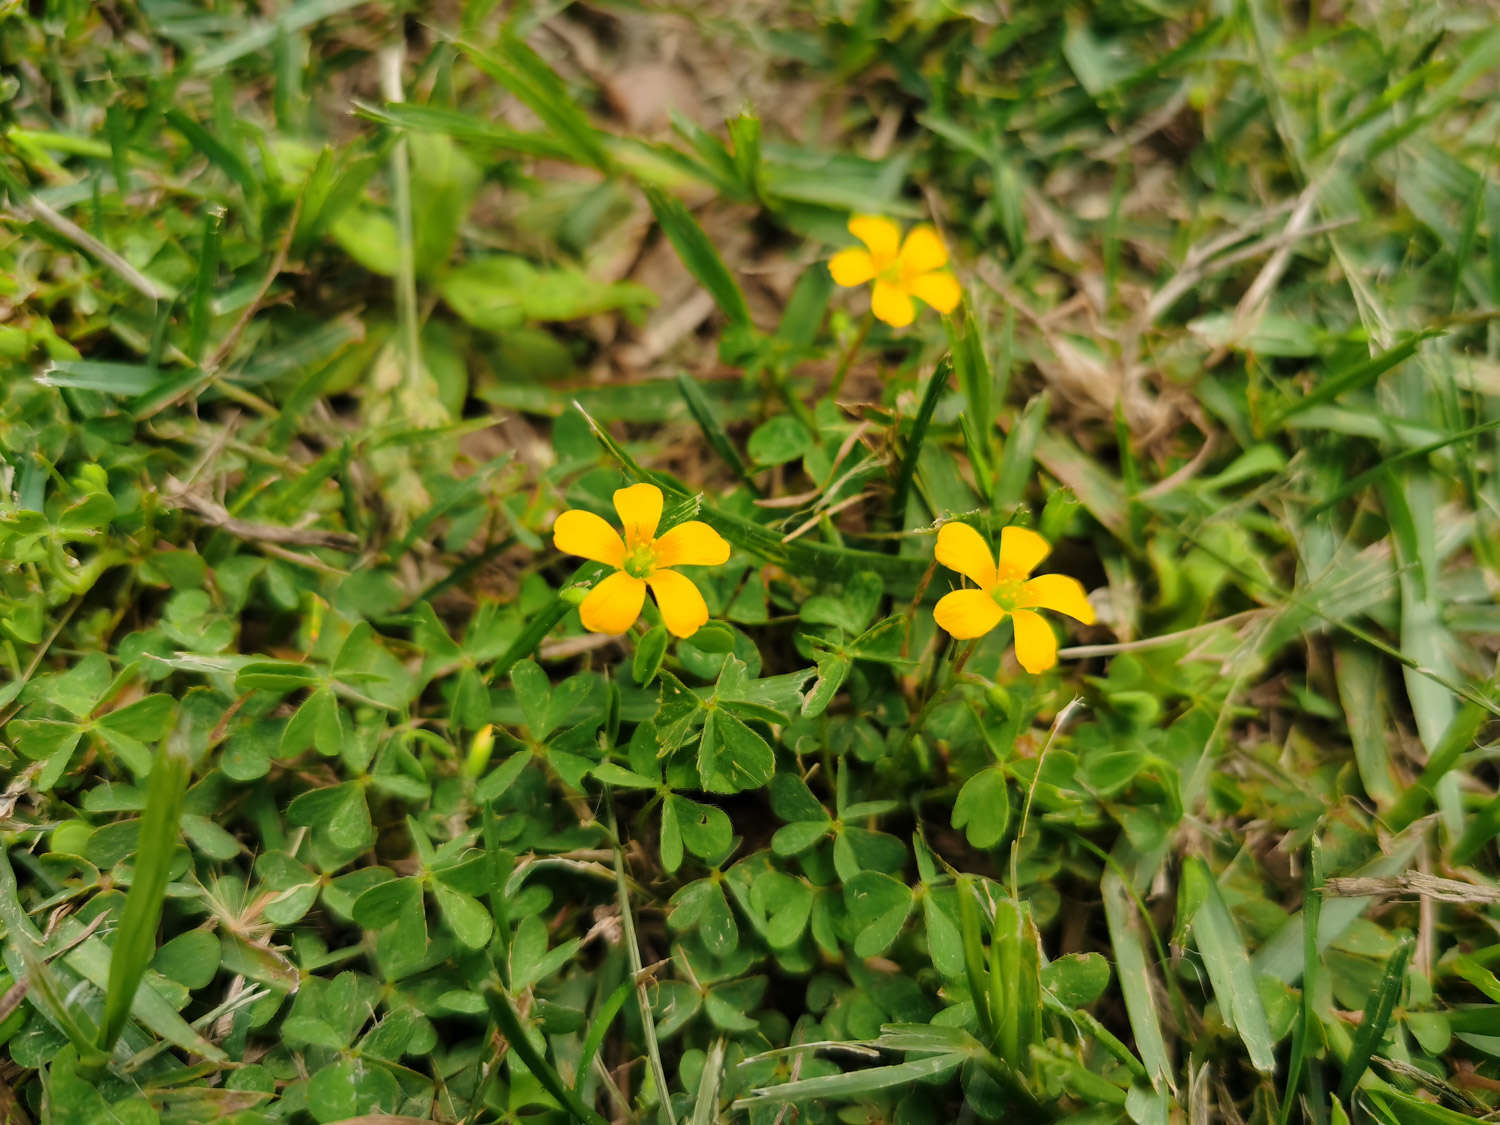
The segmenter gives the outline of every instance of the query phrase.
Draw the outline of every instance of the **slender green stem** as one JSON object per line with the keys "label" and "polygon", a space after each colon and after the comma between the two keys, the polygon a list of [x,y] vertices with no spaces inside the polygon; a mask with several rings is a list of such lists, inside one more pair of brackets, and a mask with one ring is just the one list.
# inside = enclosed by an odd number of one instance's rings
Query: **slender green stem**
{"label": "slender green stem", "polygon": [[[397,238],[396,303],[403,344],[407,387],[414,393],[418,387],[421,367],[415,268],[411,181],[407,139],[403,135],[394,145],[391,152],[392,191]],[[389,102],[404,101],[401,74],[404,49],[398,45],[383,49],[380,57],[383,94]]]}
{"label": "slender green stem", "polygon": [[629,901],[627,882],[611,794],[606,788],[605,803],[608,830],[612,839],[618,898],[624,941],[632,974],[637,982],[636,993],[649,1062],[660,1101],[661,1118],[670,1125],[677,1125],[670,1103],[669,1092],[670,1088],[656,1035],[654,1022],[642,974],[643,964]]}
{"label": "slender green stem", "polygon": [[830,397],[836,398],[839,393],[851,367],[855,357],[866,341],[873,327],[874,319],[873,313],[868,313],[864,319],[857,335],[843,356],[835,373],[829,392]]}

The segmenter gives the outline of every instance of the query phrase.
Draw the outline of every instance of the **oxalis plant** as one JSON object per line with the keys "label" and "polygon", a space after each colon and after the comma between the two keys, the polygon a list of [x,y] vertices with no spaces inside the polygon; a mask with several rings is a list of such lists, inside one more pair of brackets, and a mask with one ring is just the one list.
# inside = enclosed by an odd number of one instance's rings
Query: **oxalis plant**
{"label": "oxalis plant", "polygon": [[[1072,1122],[1438,1125],[1493,1116],[1500,1076],[1494,733],[1495,447],[1493,35],[1465,8],[1271,12],[1266,5],[1011,6],[814,4],[787,13],[474,3],[422,12],[384,4],[0,6],[7,107],[0,135],[0,910],[0,1122],[160,1123]],[[732,66],[762,65],[797,112],[732,107],[721,131],[668,115],[657,133],[628,124],[632,88],[602,66],[628,20],[687,53],[726,33]]]}

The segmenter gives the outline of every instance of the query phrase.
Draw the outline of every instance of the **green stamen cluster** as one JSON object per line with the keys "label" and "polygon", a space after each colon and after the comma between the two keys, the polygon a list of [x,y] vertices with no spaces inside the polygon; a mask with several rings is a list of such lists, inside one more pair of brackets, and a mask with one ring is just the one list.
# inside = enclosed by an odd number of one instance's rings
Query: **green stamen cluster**
{"label": "green stamen cluster", "polygon": [[1026,577],[1008,568],[1001,568],[997,577],[997,582],[988,592],[997,605],[1008,612],[1013,611],[1020,597]]}
{"label": "green stamen cluster", "polygon": [[643,544],[633,548],[626,556],[623,562],[622,570],[631,577],[644,580],[652,575],[656,567],[656,554],[651,544]]}

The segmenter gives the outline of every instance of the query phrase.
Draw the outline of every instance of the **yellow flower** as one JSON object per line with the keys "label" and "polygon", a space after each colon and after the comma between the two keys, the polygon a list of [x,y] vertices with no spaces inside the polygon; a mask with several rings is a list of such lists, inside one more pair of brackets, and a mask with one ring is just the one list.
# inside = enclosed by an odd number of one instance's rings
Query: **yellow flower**
{"label": "yellow flower", "polygon": [[703,597],[691,580],[670,568],[682,565],[720,565],[728,559],[731,547],[711,526],[698,520],[684,522],[657,537],[656,532],[663,506],[663,494],[655,484],[639,483],[614,491],[613,502],[625,532],[624,539],[601,517],[585,510],[568,510],[559,515],[553,526],[554,544],[559,550],[616,568],[584,598],[579,608],[583,625],[590,631],[615,635],[624,633],[640,615],[648,585],[653,593],[668,631],[679,637],[689,637],[708,621],[708,612]]}
{"label": "yellow flower", "polygon": [[992,558],[988,543],[972,526],[951,521],[940,528],[935,551],[937,562],[972,579],[980,588],[954,590],[939,600],[933,612],[936,623],[958,640],[983,636],[1009,616],[1013,622],[1017,660],[1027,672],[1038,674],[1056,665],[1058,643],[1048,623],[1033,610],[1042,608],[1064,613],[1086,624],[1094,624],[1095,616],[1081,584],[1070,576],[1050,574],[1028,577],[1050,552],[1050,545],[1038,533],[1012,525],[1002,529],[998,559]]}
{"label": "yellow flower", "polygon": [[828,263],[834,281],[842,287],[854,287],[874,279],[871,308],[874,316],[893,327],[906,327],[915,319],[914,297],[945,314],[951,312],[961,301],[961,288],[952,274],[945,269],[949,255],[938,233],[929,225],[914,226],[902,242],[900,230],[891,220],[875,216],[860,215],[850,218],[847,229],[866,246],[839,251]]}

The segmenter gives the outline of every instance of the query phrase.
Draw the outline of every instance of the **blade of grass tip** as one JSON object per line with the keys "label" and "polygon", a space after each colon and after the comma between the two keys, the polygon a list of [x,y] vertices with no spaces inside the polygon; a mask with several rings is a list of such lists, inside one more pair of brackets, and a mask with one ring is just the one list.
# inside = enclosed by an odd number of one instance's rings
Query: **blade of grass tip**
{"label": "blade of grass tip", "polygon": [[1338,1093],[1339,1100],[1347,1105],[1358,1082],[1368,1068],[1371,1059],[1389,1025],[1404,985],[1406,969],[1415,945],[1413,939],[1407,939],[1389,959],[1379,986],[1367,1003],[1348,1058],[1345,1062]]}
{"label": "blade of grass tip", "polygon": [[613,841],[614,867],[624,942],[627,950],[632,979],[635,983],[637,1000],[649,1063],[658,1093],[661,1119],[669,1125],[677,1125],[668,1094],[670,1088],[661,1054],[645,982],[642,976],[643,964],[629,901],[629,894],[611,794],[606,786],[605,805],[608,828]]}
{"label": "blade of grass tip", "polygon": [[179,818],[192,767],[181,736],[174,731],[161,745],[150,773],[132,881],[114,937],[104,1012],[98,1046],[107,1055],[123,1030],[143,974],[156,949],[156,932],[161,916],[172,859],[179,839]]}
{"label": "blade of grass tip", "polygon": [[[947,386],[955,366],[954,358],[950,355],[940,360],[925,388],[906,443],[892,498],[891,509],[892,523],[898,528],[904,527],[907,502],[916,473],[920,452],[938,402]],[[900,539],[893,540],[893,545],[899,548]]]}
{"label": "blade of grass tip", "polygon": [[756,495],[760,495],[760,490],[756,485],[750,472],[714,413],[711,405],[696,382],[684,372],[676,375],[676,385],[684,401],[710,445],[733,471],[743,480]]}
{"label": "blade of grass tip", "polygon": [[720,1035],[710,1048],[705,1059],[696,1096],[691,1125],[711,1125],[718,1121],[718,1095],[724,1067],[725,1039]]}
{"label": "blade of grass tip", "polygon": [[579,1095],[567,1086],[556,1069],[532,1044],[510,998],[501,985],[497,976],[485,985],[484,995],[497,1026],[509,1045],[517,1054],[530,1072],[572,1117],[583,1125],[606,1125],[605,1118],[583,1103]]}
{"label": "blade of grass tip", "polygon": [[[417,394],[421,376],[420,340],[415,273],[415,257],[408,139],[403,133],[394,143],[390,155],[394,218],[397,234],[396,302],[405,359],[406,382],[409,393]],[[382,92],[387,101],[398,104],[405,100],[401,77],[405,48],[400,44],[382,49],[380,53]]]}
{"label": "blade of grass tip", "polygon": [[635,983],[633,978],[622,981],[607,998],[590,1024],[579,1059],[574,1089],[580,1091],[590,1071],[594,1057],[598,1052],[613,1021],[634,989]]}

